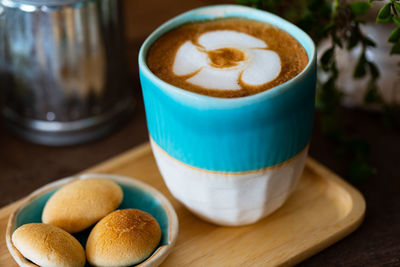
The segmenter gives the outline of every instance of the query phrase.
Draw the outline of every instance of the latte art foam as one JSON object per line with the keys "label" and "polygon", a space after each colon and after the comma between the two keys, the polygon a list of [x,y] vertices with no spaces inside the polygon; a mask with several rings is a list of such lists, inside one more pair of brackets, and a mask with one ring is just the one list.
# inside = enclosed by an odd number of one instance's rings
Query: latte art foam
{"label": "latte art foam", "polygon": [[150,49],[147,59],[147,63],[151,71],[160,78],[167,82],[184,89],[207,95],[222,97],[236,97],[254,94],[269,89],[294,77],[307,65],[308,57],[303,47],[289,34],[266,23],[240,18],[229,18],[201,22],[187,23],[167,33],[158,39]]}
{"label": "latte art foam", "polygon": [[177,51],[173,66],[173,73],[179,76],[186,76],[186,82],[208,89],[221,90],[238,90],[242,89],[242,84],[253,86],[260,86],[275,79],[279,74],[281,70],[281,63],[279,55],[275,51],[267,50],[268,46],[264,41],[244,33],[230,30],[221,30],[215,31],[207,32],[199,36],[196,45],[190,41],[185,42]]}

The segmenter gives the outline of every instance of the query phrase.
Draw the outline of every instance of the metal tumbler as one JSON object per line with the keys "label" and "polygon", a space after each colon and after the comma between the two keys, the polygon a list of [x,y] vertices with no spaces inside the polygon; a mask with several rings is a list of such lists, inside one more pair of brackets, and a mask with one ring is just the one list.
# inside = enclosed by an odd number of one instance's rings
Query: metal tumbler
{"label": "metal tumbler", "polygon": [[50,145],[70,145],[86,142],[103,136],[115,127],[133,107],[132,92],[126,87],[123,48],[122,9],[123,0],[0,0],[0,89],[2,93],[2,114],[7,125],[17,134],[33,142]]}

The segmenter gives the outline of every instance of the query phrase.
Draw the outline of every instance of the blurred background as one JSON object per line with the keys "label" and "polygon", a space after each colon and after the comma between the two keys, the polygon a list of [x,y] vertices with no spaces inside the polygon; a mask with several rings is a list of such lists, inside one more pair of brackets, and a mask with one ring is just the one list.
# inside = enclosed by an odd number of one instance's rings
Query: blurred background
{"label": "blurred background", "polygon": [[[400,155],[400,118],[398,105],[400,101],[400,68],[398,64],[400,57],[397,53],[400,49],[400,30],[391,42],[386,41],[396,28],[400,27],[393,18],[400,10],[396,11],[398,1],[380,1],[376,5],[352,4],[366,1],[270,1],[244,0],[238,2],[276,13],[296,23],[310,33],[318,44],[320,64],[320,80],[315,125],[309,154],[358,188],[366,198],[367,212],[365,221],[355,233],[301,264],[307,266],[333,265],[360,266],[367,262],[371,266],[400,266],[400,181],[399,177]],[[129,93],[129,106],[120,123],[98,138],[78,145],[62,146],[49,146],[32,143],[20,138],[7,127],[4,120],[0,122],[0,206],[4,206],[21,198],[41,186],[54,180],[74,174],[148,141],[148,137],[138,75],[137,56],[141,43],[158,26],[172,17],[190,9],[211,4],[238,3],[234,1],[188,0],[162,1],[158,0],[137,1],[125,0],[122,7],[123,20],[119,28],[124,37],[123,52],[124,89]],[[10,90],[3,81],[0,90]],[[393,3],[388,12],[385,5]],[[382,23],[375,23],[379,15]]]}

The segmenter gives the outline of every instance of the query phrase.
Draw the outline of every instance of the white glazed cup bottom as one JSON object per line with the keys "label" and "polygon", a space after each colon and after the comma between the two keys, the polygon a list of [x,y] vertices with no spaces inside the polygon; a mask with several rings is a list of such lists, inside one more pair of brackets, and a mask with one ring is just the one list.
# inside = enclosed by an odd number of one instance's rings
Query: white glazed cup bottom
{"label": "white glazed cup bottom", "polygon": [[293,158],[283,163],[276,166],[256,171],[239,173],[233,173],[213,172],[193,167],[179,161],[169,155],[163,150],[150,138],[152,148],[157,164],[166,184],[173,196],[177,199],[196,215],[205,220],[220,225],[235,226],[251,224],[256,222],[270,214],[282,206],[295,187],[302,173],[307,155],[308,150],[308,146]]}

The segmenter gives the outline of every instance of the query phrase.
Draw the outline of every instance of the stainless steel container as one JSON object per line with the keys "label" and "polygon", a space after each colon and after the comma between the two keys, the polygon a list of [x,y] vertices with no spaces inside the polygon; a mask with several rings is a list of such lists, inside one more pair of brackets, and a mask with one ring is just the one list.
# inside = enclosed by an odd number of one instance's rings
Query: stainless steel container
{"label": "stainless steel container", "polygon": [[132,107],[133,103],[130,91],[126,88],[123,50],[122,7],[122,0],[0,0],[0,89],[2,93],[2,113],[8,126],[21,136],[33,142],[51,145],[69,145],[89,141],[102,136],[115,127]]}

